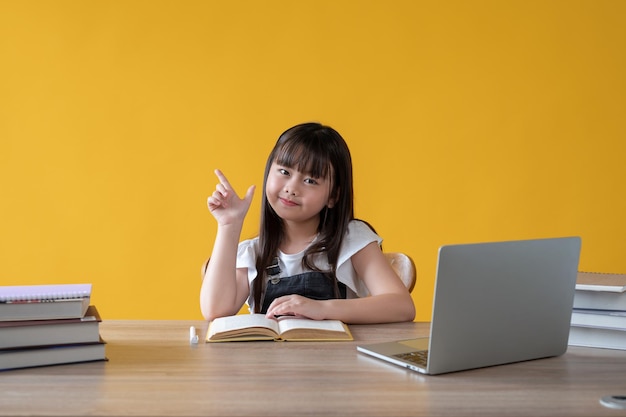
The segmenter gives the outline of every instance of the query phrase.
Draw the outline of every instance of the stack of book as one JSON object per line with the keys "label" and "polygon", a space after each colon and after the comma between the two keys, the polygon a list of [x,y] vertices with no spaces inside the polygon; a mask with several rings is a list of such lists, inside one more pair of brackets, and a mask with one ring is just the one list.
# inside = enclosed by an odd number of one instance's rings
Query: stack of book
{"label": "stack of book", "polygon": [[91,284],[64,284],[58,285],[0,286],[0,371],[12,369],[92,361],[106,360],[104,342],[100,337],[99,330],[100,317],[95,306],[90,305]]}
{"label": "stack of book", "polygon": [[569,345],[626,350],[626,274],[614,274],[583,272],[578,272],[569,339]]}

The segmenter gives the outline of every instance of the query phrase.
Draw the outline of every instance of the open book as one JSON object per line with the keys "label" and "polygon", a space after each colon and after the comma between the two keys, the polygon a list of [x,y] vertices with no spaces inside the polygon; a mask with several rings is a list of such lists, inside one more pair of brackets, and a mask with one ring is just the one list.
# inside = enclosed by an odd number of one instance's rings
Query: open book
{"label": "open book", "polygon": [[330,341],[353,340],[352,336],[347,325],[338,320],[318,320],[302,319],[285,316],[275,320],[266,318],[264,314],[244,314],[214,319],[210,324],[206,338],[206,342],[244,341],[267,340],[296,341]]}

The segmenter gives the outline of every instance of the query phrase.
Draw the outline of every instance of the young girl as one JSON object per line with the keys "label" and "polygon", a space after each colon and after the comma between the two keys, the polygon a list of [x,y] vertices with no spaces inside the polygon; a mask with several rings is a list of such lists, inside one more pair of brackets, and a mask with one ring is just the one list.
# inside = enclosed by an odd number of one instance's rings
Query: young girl
{"label": "young girl", "polygon": [[347,323],[375,323],[409,321],[414,320],[415,308],[409,292],[389,264],[380,247],[382,240],[367,224],[354,218],[352,168],[351,157],[344,139],[332,128],[316,123],[305,123],[290,128],[280,136],[267,161],[264,180],[259,237],[239,243],[243,222],[251,203],[255,188],[251,185],[243,198],[239,197],[220,170],[215,171],[219,181],[214,192],[208,199],[208,208],[217,221],[218,227],[212,255],[206,267],[200,295],[201,310],[207,320],[236,314],[247,300],[251,312],[262,313],[271,318],[286,315],[316,319],[337,319]]}

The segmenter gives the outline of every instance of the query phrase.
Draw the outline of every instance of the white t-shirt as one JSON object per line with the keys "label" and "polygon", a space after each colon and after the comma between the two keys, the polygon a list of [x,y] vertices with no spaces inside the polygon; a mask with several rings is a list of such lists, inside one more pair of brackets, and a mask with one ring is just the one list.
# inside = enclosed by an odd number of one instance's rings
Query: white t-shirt
{"label": "white t-shirt", "polygon": [[[338,259],[337,274],[337,280],[347,286],[347,298],[365,297],[369,295],[367,288],[363,282],[358,278],[351,262],[351,257],[356,253],[372,242],[382,243],[382,239],[366,224],[358,220],[354,220],[349,223],[347,233],[343,240]],[[258,245],[258,238],[242,241],[238,247],[237,261],[236,268],[248,268],[248,277],[250,288],[257,275],[256,266],[256,256]],[[302,266],[302,258],[305,251],[295,254],[285,254],[279,251],[278,256],[281,273],[276,277],[285,278],[306,272]],[[316,265],[323,271],[330,270],[327,260],[324,256],[318,256],[315,261]],[[251,311],[253,309],[253,298],[251,293],[247,302]]]}

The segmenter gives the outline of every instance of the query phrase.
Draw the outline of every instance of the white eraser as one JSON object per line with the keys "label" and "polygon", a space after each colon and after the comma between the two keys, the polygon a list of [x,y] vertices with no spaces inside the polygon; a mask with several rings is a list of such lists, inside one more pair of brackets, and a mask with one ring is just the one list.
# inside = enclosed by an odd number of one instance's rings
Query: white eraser
{"label": "white eraser", "polygon": [[198,334],[197,336],[196,330],[194,326],[191,326],[190,329],[189,341],[193,344],[197,344],[199,339]]}

